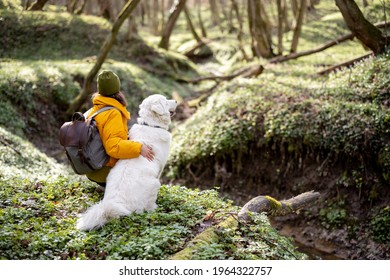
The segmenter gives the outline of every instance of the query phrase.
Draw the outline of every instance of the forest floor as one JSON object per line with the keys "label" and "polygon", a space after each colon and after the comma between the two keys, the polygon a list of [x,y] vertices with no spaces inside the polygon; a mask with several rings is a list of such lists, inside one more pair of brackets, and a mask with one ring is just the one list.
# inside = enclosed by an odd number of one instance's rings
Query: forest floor
{"label": "forest floor", "polygon": [[[390,259],[390,249],[383,243],[375,243],[364,229],[369,227],[371,205],[367,201],[363,201],[358,191],[353,187],[336,188],[336,181],[340,179],[343,168],[336,164],[325,164],[312,158],[303,159],[302,168],[287,172],[286,163],[277,162],[273,165],[260,161],[257,155],[261,155],[265,151],[254,151],[252,156],[245,159],[240,176],[223,178],[216,183],[215,177],[203,177],[195,182],[188,178],[172,181],[168,180],[164,183],[176,183],[195,188],[199,186],[206,188],[212,188],[218,184],[221,195],[226,196],[237,204],[242,205],[254,196],[263,195],[269,195],[280,200],[287,199],[298,193],[315,189],[321,193],[320,202],[298,213],[271,219],[272,224],[284,235],[292,237],[301,251],[306,253],[314,259]],[[276,67],[268,70],[275,76],[270,76],[278,83],[283,84],[287,75],[293,80],[291,88],[299,93],[300,87],[299,82],[305,77],[311,77],[316,70],[360,55],[365,52],[355,40],[342,45],[336,46],[337,50],[326,51],[308,58],[302,58],[297,62],[293,61],[285,66]],[[229,73],[246,64],[237,59],[238,50],[230,43],[238,44],[235,36],[228,34],[224,38],[216,39],[210,43],[215,55],[208,60],[195,61],[200,72],[218,74]],[[314,21],[313,26],[307,26],[307,32],[303,34],[301,41],[306,49],[310,49],[318,45],[312,37],[323,39],[322,43],[345,33],[341,17],[337,13],[326,16],[326,23]],[[47,132],[54,129],[56,133],[48,133],[46,139],[42,141],[42,134],[29,133],[29,140],[42,151],[62,163],[68,161],[57,139],[56,129],[49,127],[42,127]],[[180,45],[189,40],[187,31],[185,36],[172,37],[172,49],[178,49]],[[379,207],[390,205],[390,189],[385,192],[381,193]],[[199,92],[210,87],[211,83],[206,82],[200,87],[194,87],[193,95],[185,98],[196,98],[200,96]],[[178,126],[196,110],[192,107],[180,120],[176,117],[174,126]],[[329,25],[325,30],[338,31],[329,35],[325,32],[318,34],[318,24]],[[151,93],[148,85],[139,92]],[[281,170],[281,174],[285,171],[285,176],[275,174],[275,170]],[[267,176],[266,183],[256,179]],[[42,108],[41,112],[51,112],[46,108]],[[146,55],[135,56],[139,58],[150,57]],[[43,115],[36,117],[40,120],[45,119]],[[148,84],[142,76],[142,84]],[[322,169],[322,175],[318,174],[318,169]],[[216,33],[220,38],[220,29]],[[156,79],[163,79],[156,74]],[[134,120],[136,114],[131,112]],[[225,39],[230,39],[227,44]]]}

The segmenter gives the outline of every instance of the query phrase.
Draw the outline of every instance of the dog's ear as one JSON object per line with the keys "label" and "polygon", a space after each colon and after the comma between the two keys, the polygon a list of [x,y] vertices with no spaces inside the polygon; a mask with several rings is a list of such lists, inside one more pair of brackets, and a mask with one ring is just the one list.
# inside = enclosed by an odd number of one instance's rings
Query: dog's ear
{"label": "dog's ear", "polygon": [[151,110],[156,113],[160,115],[163,115],[164,113],[164,109],[162,105],[160,104],[155,104],[151,106]]}

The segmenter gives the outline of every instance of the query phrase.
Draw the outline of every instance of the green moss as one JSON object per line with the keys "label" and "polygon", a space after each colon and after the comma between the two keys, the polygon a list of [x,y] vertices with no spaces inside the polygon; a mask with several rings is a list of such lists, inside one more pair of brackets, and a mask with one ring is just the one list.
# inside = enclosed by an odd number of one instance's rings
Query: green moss
{"label": "green moss", "polygon": [[0,9],[11,9],[17,11],[21,11],[22,9],[21,0],[0,0]]}
{"label": "green moss", "polygon": [[2,26],[0,29],[0,41],[4,47],[0,50],[1,57],[7,57],[44,60],[50,58],[57,58],[67,57],[68,59],[85,57],[95,55],[110,29],[109,23],[103,19],[97,17],[72,15],[66,12],[33,12],[24,11],[16,13],[13,9],[0,10],[0,14],[2,21]]}
{"label": "green moss", "polygon": [[379,153],[378,158],[378,165],[381,167],[382,171],[382,175],[385,181],[390,184],[390,147],[385,145]]}
{"label": "green moss", "polygon": [[[170,176],[184,176],[188,163],[195,164],[199,163],[206,168],[211,158],[233,157],[237,154],[248,154],[251,146],[255,145],[264,149],[277,148],[281,154],[288,154],[295,158],[301,157],[304,150],[321,151],[331,155],[342,155],[348,158],[366,159],[367,162],[381,155],[379,162],[385,162],[384,157],[386,153],[381,152],[386,145],[390,132],[388,124],[388,113],[389,81],[387,73],[390,71],[389,54],[377,58],[368,60],[359,64],[352,70],[345,70],[330,76],[327,80],[311,79],[293,78],[283,75],[283,68],[275,67],[270,69],[256,80],[237,79],[220,87],[195,114],[182,125],[173,131],[173,142],[169,164]],[[387,174],[385,165],[381,164],[381,168],[385,168],[383,173]],[[272,147],[267,146],[271,143]]]}
{"label": "green moss", "polygon": [[265,196],[265,200],[266,199],[270,202],[272,210],[276,210],[281,208],[282,207],[282,203],[279,201],[269,196]]}
{"label": "green moss", "polygon": [[64,174],[68,174],[69,169],[59,164],[51,158],[40,152],[29,142],[11,133],[0,126],[0,180],[6,180],[10,178],[29,178],[32,180],[35,178]]}

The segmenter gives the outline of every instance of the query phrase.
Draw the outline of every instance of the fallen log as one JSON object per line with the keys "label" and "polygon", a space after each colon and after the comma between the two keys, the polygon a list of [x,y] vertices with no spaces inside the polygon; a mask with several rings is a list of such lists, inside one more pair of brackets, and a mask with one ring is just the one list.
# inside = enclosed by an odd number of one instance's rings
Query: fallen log
{"label": "fallen log", "polygon": [[348,34],[326,43],[317,48],[301,52],[294,53],[284,56],[278,56],[269,60],[269,63],[274,64],[279,63],[309,55],[323,51],[335,45],[337,45],[344,41],[352,39],[355,37],[354,34]]}
{"label": "fallen log", "polygon": [[336,70],[343,68],[343,67],[347,67],[356,63],[373,55],[373,53],[370,53],[359,57],[333,66],[321,71],[316,74],[318,75],[322,75],[327,74]]}
{"label": "fallen log", "polygon": [[201,77],[191,80],[187,80],[186,82],[195,84],[206,80],[212,80],[216,82],[212,87],[204,92],[198,97],[194,99],[188,101],[187,104],[191,107],[198,107],[201,102],[207,99],[214,89],[218,86],[221,81],[228,81],[240,76],[244,78],[250,78],[259,76],[264,70],[264,67],[261,65],[256,65],[247,67],[244,68],[239,70],[232,74],[223,76],[209,76]]}
{"label": "fallen log", "polygon": [[189,83],[193,83],[195,84],[204,81],[208,80],[221,81],[228,81],[233,79],[239,76],[242,76],[246,78],[256,77],[260,75],[263,72],[264,68],[262,65],[255,65],[253,66],[245,67],[229,75],[216,75],[200,77],[195,79],[189,80],[186,81]]}
{"label": "fallen log", "polygon": [[[352,40],[355,36],[353,33],[349,33],[351,34],[344,35],[328,42],[314,49],[296,53],[294,53],[284,56],[278,56],[269,60],[269,63],[274,64],[279,63],[298,58],[316,53],[320,52],[348,40]],[[380,22],[374,25],[377,26],[375,27],[381,28],[390,26],[390,22]]]}
{"label": "fallen log", "polygon": [[237,216],[232,215],[216,225],[208,227],[188,243],[186,244],[185,248],[170,257],[171,260],[189,260],[199,248],[207,244],[218,241],[218,231],[225,229],[236,230],[240,223],[245,225],[251,222],[252,213],[265,213],[270,216],[277,216],[286,215],[297,211],[313,203],[318,199],[320,195],[318,192],[310,191],[311,192],[306,192],[285,201],[279,201],[269,196],[259,196],[254,198],[244,205]]}
{"label": "fallen log", "polygon": [[238,214],[238,219],[242,222],[249,222],[251,219],[251,213],[267,213],[268,216],[281,216],[286,215],[299,210],[311,204],[318,199],[320,195],[318,192],[310,191],[311,192],[306,192],[292,198],[283,201],[279,201],[271,197],[267,196],[259,196],[254,198],[244,205],[241,210]]}

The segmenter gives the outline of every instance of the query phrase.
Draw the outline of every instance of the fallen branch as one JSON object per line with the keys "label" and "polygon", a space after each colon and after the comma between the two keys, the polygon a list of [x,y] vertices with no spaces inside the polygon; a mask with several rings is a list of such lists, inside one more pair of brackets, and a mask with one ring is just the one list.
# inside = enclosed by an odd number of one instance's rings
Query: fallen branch
{"label": "fallen branch", "polygon": [[0,144],[1,142],[4,146],[8,147],[18,154],[18,155],[23,156],[22,153],[15,148],[4,139],[3,136],[0,136]]}
{"label": "fallen branch", "polygon": [[265,212],[269,216],[279,216],[286,215],[299,210],[305,207],[314,202],[318,199],[320,195],[318,192],[310,191],[311,192],[306,192],[287,200],[283,201],[279,201],[271,197],[267,196],[259,196],[254,198],[244,205],[238,215],[239,220],[247,222],[251,220],[250,213],[261,213]]}
{"label": "fallen branch", "polygon": [[217,75],[201,77],[192,80],[188,80],[188,83],[193,83],[195,84],[204,81],[208,80],[221,81],[228,81],[233,79],[239,76],[242,76],[246,78],[255,77],[259,76],[263,71],[264,69],[265,68],[261,65],[255,65],[253,66],[245,67],[239,70],[232,74],[228,75],[219,76]]}
{"label": "fallen branch", "polygon": [[213,91],[219,84],[222,81],[228,81],[233,79],[239,76],[241,76],[244,78],[250,78],[259,76],[264,70],[264,67],[261,65],[256,65],[254,66],[250,66],[239,70],[232,74],[223,76],[210,76],[202,77],[191,80],[187,80],[186,82],[195,84],[206,80],[212,80],[216,82],[210,89],[208,89],[204,92],[198,97],[194,99],[187,101],[188,106],[191,107],[198,107],[200,103],[209,97],[209,96]]}
{"label": "fallen branch", "polygon": [[266,213],[270,216],[277,216],[286,215],[299,210],[313,203],[318,199],[320,195],[318,192],[311,191],[304,193],[285,201],[280,201],[268,196],[259,196],[254,198],[244,205],[238,214],[238,216],[232,215],[223,221],[214,226],[211,226],[207,228],[188,243],[184,249],[170,257],[171,260],[188,260],[202,247],[206,244],[209,244],[214,242],[218,242],[219,237],[218,232],[221,230],[226,229],[235,230],[240,223],[245,225],[251,222],[251,213]]}
{"label": "fallen branch", "polygon": [[344,67],[347,67],[356,63],[373,55],[373,53],[369,53],[369,54],[364,55],[342,63],[328,68],[317,73],[319,75],[323,75],[334,71],[340,69]]}
{"label": "fallen branch", "polygon": [[[339,37],[334,40],[329,41],[321,46],[314,49],[301,52],[297,53],[293,53],[285,56],[278,56],[268,61],[272,64],[284,62],[289,60],[294,59],[305,56],[320,52],[333,46],[341,43],[348,40],[351,40],[356,36],[352,33]],[[374,25],[377,26],[375,27],[381,28],[390,26],[390,22],[380,22]]]}
{"label": "fallen branch", "polygon": [[352,39],[355,37],[353,34],[348,34],[331,41],[328,42],[317,48],[311,50],[295,53],[290,54],[285,56],[278,56],[268,61],[272,64],[284,62],[290,60],[309,55],[320,52],[331,47],[347,40]]}

